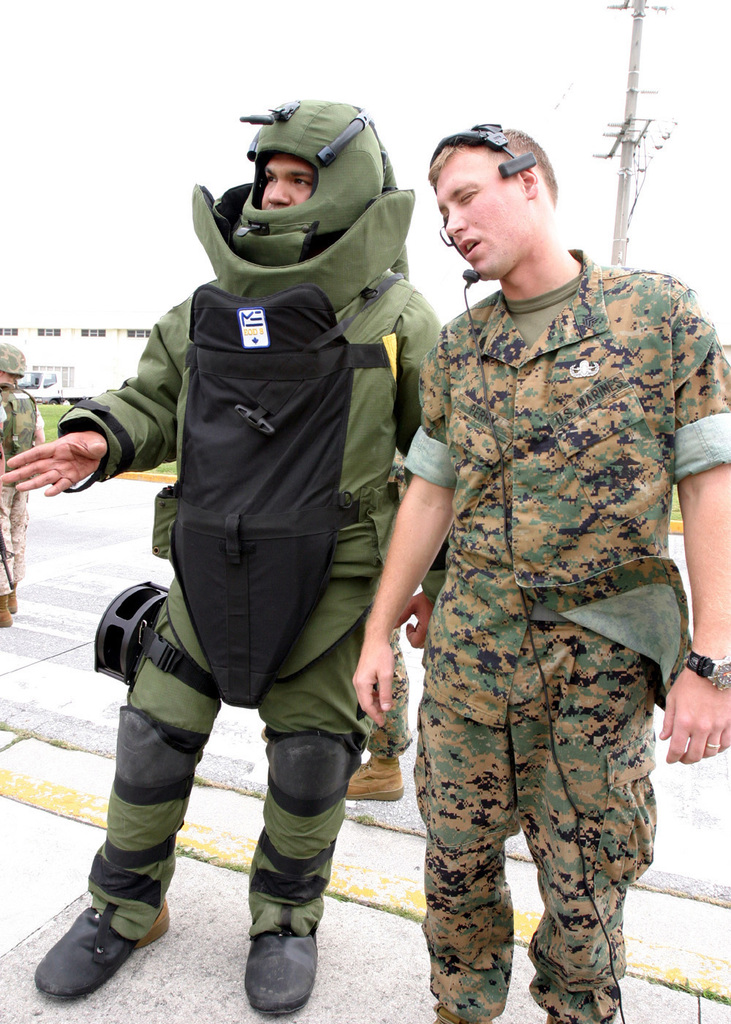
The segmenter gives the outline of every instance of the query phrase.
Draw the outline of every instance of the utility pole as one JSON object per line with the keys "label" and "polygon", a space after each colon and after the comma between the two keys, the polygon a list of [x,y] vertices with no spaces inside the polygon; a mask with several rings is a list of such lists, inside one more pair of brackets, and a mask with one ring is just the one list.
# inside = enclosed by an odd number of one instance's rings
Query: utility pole
{"label": "utility pole", "polygon": [[[633,23],[624,117],[622,123],[609,125],[610,129],[616,129],[604,135],[615,139],[609,154],[595,154],[607,160],[620,152],[620,166],[611,261],[614,265],[624,264],[627,258],[628,230],[634,206],[632,192],[638,193],[637,174],[637,149],[645,141],[653,119],[637,120],[637,105],[639,93],[639,73],[643,23],[645,16],[646,0],[623,0],[622,4],[614,5],[608,9],[621,10],[633,9]],[[664,141],[669,137],[670,131],[664,131],[660,143],[655,142],[655,148],[659,149]],[[667,7],[652,7],[657,11],[667,11]],[[640,169],[642,174],[646,169],[646,165]]]}

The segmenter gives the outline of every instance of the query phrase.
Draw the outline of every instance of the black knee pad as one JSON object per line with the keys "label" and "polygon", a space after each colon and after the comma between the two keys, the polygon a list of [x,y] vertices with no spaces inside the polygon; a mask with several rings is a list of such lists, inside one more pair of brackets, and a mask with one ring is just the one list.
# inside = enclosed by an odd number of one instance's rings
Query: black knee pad
{"label": "black knee pad", "polygon": [[269,786],[276,803],[291,814],[303,817],[312,817],[330,808],[344,798],[350,778],[360,763],[360,752],[352,736],[315,732],[304,732],[279,735],[269,740],[267,747],[269,763]]}
{"label": "black knee pad", "polygon": [[115,789],[117,795],[127,802],[139,805],[148,805],[176,799],[185,799],[189,795],[199,754],[209,735],[185,730],[156,721],[139,709],[129,705],[121,708],[117,747]]}

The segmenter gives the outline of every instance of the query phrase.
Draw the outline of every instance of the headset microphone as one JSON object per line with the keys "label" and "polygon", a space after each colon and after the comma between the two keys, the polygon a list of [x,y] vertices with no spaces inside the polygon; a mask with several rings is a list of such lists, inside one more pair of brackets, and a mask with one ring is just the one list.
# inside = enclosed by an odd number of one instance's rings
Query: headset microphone
{"label": "headset microphone", "polygon": [[469,269],[464,271],[462,275],[463,279],[466,283],[466,288],[468,288],[473,284],[480,280],[480,276],[478,272],[473,269]]}

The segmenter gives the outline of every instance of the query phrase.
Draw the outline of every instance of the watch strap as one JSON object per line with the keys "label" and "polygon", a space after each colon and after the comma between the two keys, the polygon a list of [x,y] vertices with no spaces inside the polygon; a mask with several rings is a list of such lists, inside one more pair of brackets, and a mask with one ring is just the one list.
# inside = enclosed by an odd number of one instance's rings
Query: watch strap
{"label": "watch strap", "polygon": [[711,658],[700,655],[691,650],[686,663],[689,668],[703,678],[710,678],[715,668],[715,663]]}

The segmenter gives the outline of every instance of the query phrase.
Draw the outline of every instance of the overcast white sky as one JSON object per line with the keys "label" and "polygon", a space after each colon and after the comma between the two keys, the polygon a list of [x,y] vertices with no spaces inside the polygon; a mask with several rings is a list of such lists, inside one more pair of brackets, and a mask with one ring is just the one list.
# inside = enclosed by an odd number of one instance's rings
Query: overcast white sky
{"label": "overcast white sky", "polygon": [[[126,327],[147,326],[212,274],[192,227],[189,196],[196,182],[216,193],[251,179],[245,150],[255,130],[237,119],[299,97],[348,101],[368,109],[392,158],[400,186],[417,188],[417,202],[409,245],[412,278],[445,320],[461,311],[463,261],[438,240],[439,216],[425,180],[430,154],[441,136],[487,120],[527,129],[545,146],[556,166],[561,192],[559,207],[566,246],[583,247],[599,262],[610,261],[619,162],[594,159],[592,154],[608,151],[607,124],[623,118],[632,25],[631,11],[609,10],[606,0],[494,0],[442,5],[434,17],[417,1],[350,5],[330,0],[253,4],[228,0],[131,0],[118,5],[86,0],[16,2],[4,15],[0,91],[3,98],[0,229],[0,326],[107,326],[110,316]],[[667,14],[648,10],[643,29],[640,88],[657,92],[640,97],[638,114],[679,124],[650,166],[630,230],[629,264],[673,272],[696,288],[726,341],[731,343],[731,317],[727,296],[729,108],[728,44],[723,0],[676,0]],[[471,299],[488,290],[481,284],[471,290]]]}

